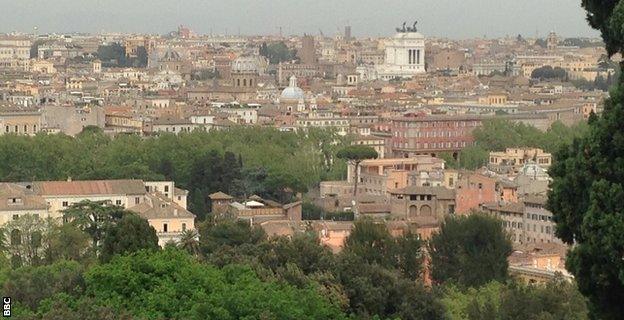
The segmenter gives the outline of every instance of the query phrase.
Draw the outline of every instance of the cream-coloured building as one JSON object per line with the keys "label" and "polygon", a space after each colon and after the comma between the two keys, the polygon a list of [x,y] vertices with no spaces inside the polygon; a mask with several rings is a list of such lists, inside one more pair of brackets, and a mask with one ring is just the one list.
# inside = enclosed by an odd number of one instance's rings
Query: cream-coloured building
{"label": "cream-coloured building", "polygon": [[161,246],[170,241],[178,241],[185,230],[194,230],[194,214],[186,209],[188,192],[176,187],[173,181],[111,180],[69,181],[38,181],[30,183],[24,182],[16,184],[10,183],[0,183],[0,226],[25,214],[37,215],[42,218],[50,217],[58,219],[62,218],[62,212],[73,204],[83,201],[100,201],[114,205],[120,206],[141,216],[156,230]]}
{"label": "cream-coloured building", "polygon": [[0,183],[0,226],[1,226],[13,220],[19,219],[20,216],[28,214],[37,216],[41,218],[47,218],[49,213],[47,209],[47,204],[44,198],[40,197],[30,190],[16,184],[10,183]]}
{"label": "cream-coloured building", "polygon": [[143,202],[128,209],[137,213],[148,221],[148,223],[155,229],[159,239],[159,245],[163,246],[168,242],[177,242],[185,231],[194,229],[194,221],[195,215],[188,211],[185,206],[182,206],[173,199],[166,197],[162,193],[146,194]]}
{"label": "cream-coloured building", "polygon": [[416,75],[425,73],[425,37],[413,28],[409,28],[400,30],[392,37],[384,41],[384,63],[380,65],[375,66],[376,76],[365,76],[362,78],[389,80],[396,78],[411,78]]}
{"label": "cream-coloured building", "polygon": [[10,106],[0,106],[0,135],[9,134],[34,135],[41,130],[42,114],[39,109],[33,108]]}
{"label": "cream-coloured building", "polygon": [[508,148],[503,152],[490,152],[488,164],[489,169],[498,173],[516,175],[525,164],[531,161],[545,169],[549,168],[552,163],[552,155],[543,151],[542,149],[536,148]]}
{"label": "cream-coloured building", "polygon": [[46,74],[52,74],[56,73],[56,70],[53,63],[51,61],[39,59],[31,59],[29,65],[29,71],[34,72],[36,72]]}
{"label": "cream-coloured building", "polygon": [[30,58],[31,39],[21,36],[0,36],[0,68],[21,68],[26,67]]}

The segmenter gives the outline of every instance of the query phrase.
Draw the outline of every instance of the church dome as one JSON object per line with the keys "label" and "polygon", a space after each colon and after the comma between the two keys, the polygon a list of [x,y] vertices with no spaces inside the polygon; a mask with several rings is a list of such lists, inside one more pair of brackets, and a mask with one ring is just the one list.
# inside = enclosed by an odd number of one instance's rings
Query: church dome
{"label": "church dome", "polygon": [[285,88],[282,92],[280,96],[280,100],[294,100],[298,101],[304,99],[304,93],[302,89],[297,86],[297,81],[295,76],[291,76],[289,82],[289,86]]}

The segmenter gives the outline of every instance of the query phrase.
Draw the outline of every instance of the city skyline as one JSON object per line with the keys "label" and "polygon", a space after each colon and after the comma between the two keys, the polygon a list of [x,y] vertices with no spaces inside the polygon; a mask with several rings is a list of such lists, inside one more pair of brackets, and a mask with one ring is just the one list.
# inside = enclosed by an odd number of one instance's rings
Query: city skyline
{"label": "city skyline", "polygon": [[283,35],[320,34],[331,36],[341,32],[346,25],[352,26],[353,35],[359,37],[389,36],[404,21],[418,20],[419,31],[428,36],[459,39],[484,37],[493,38],[521,34],[526,37],[544,37],[552,30],[565,37],[597,37],[598,33],[583,22],[585,14],[578,3],[562,0],[555,0],[544,3],[537,0],[528,0],[521,3],[509,0],[468,0],[458,3],[450,0],[401,2],[394,1],[392,5],[367,0],[361,1],[349,0],[337,2],[304,0],[295,2],[286,0],[260,1],[237,0],[217,3],[189,0],[182,4],[157,0],[150,1],[140,0],[127,3],[117,0],[110,0],[104,4],[94,0],[81,1],[65,0],[44,3],[28,0],[17,2],[1,0],[0,4],[13,14],[0,21],[0,33],[18,32],[29,33],[37,27],[39,33],[64,33],[75,32],[98,33],[111,32],[163,34],[176,29],[181,23],[199,34],[277,35],[281,30]]}

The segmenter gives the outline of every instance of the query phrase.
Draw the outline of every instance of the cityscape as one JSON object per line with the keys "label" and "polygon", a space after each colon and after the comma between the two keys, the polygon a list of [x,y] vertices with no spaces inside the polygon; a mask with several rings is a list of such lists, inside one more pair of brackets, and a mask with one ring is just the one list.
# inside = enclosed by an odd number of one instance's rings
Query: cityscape
{"label": "cityscape", "polygon": [[378,36],[345,22],[330,33],[327,25],[296,34],[287,26],[252,34],[231,28],[230,32],[196,31],[191,23],[171,25],[166,33],[54,31],[37,27],[15,31],[0,26],[0,292],[3,299],[3,317],[33,319],[619,319],[624,311],[624,143],[622,79],[624,4],[616,1],[582,0],[572,6],[586,14],[572,23],[596,30],[575,37],[565,29],[490,37],[427,34],[435,25],[423,12],[396,18],[393,25],[372,23]]}

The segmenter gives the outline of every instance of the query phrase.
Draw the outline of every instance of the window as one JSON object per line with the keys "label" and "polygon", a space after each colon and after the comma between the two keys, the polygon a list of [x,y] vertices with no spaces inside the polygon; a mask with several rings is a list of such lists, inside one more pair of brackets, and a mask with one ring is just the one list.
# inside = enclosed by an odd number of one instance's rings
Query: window
{"label": "window", "polygon": [[169,186],[167,185],[164,186],[164,191],[167,192],[169,192]]}
{"label": "window", "polygon": [[116,199],[115,204],[118,206],[122,205],[122,201],[121,200],[117,200]]}
{"label": "window", "polygon": [[19,215],[18,214],[14,214],[12,217],[13,220],[18,220],[19,219]]}
{"label": "window", "polygon": [[10,240],[11,238],[11,245],[21,245],[21,234],[20,230],[16,229],[15,229],[11,231]]}
{"label": "window", "polygon": [[63,201],[62,204],[63,207],[68,207],[68,201]]}
{"label": "window", "polygon": [[135,197],[135,204],[139,204],[140,202],[140,197]]}
{"label": "window", "polygon": [[182,223],[182,231],[186,231],[186,223]]}
{"label": "window", "polygon": [[168,225],[169,224],[165,223],[163,225],[163,232],[168,232]]}

